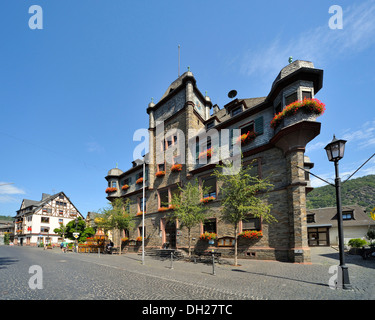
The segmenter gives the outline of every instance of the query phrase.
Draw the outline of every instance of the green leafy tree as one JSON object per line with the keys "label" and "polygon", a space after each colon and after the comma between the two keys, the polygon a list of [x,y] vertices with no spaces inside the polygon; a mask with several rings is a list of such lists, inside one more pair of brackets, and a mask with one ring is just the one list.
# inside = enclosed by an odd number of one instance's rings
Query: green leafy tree
{"label": "green leafy tree", "polygon": [[254,172],[252,165],[246,166],[242,165],[239,169],[233,167],[233,164],[227,163],[222,165],[217,165],[213,174],[221,184],[221,215],[222,219],[232,224],[234,229],[235,239],[234,265],[237,265],[237,251],[238,229],[239,222],[251,214],[252,215],[257,218],[262,217],[263,221],[269,223],[277,221],[270,213],[272,205],[265,202],[261,194],[273,187],[267,180],[260,179]]}
{"label": "green leafy tree", "polygon": [[87,238],[92,236],[95,234],[95,230],[91,227],[86,227],[86,222],[80,216],[78,219],[72,220],[66,224],[66,237],[72,240],[75,240],[73,233],[78,232],[79,236],[77,240],[81,243],[86,241]]}
{"label": "green leafy tree", "polygon": [[125,198],[124,202],[121,198],[117,198],[112,202],[110,203],[108,207],[101,209],[95,219],[95,222],[98,227],[103,229],[106,235],[109,231],[114,229],[119,231],[120,254],[121,252],[121,232],[125,229],[133,229],[134,225],[132,217],[130,213],[130,200]]}
{"label": "green leafy tree", "polygon": [[66,234],[67,234],[67,226],[62,223],[60,223],[60,228],[56,228],[52,231],[57,234],[64,239]]}
{"label": "green leafy tree", "polygon": [[182,226],[186,228],[188,232],[188,254],[191,258],[191,229],[200,223],[203,222],[206,217],[208,210],[208,206],[204,205],[201,201],[202,195],[208,193],[209,188],[204,187],[200,187],[196,179],[194,185],[189,181],[183,188],[178,185],[179,193],[173,194],[171,202],[171,207],[175,209],[168,215],[169,219],[174,220],[178,219]]}

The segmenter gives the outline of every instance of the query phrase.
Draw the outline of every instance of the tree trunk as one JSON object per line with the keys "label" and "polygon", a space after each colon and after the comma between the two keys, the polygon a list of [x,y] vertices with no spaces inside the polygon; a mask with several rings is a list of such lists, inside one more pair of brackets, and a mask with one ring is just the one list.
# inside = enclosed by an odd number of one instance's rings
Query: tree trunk
{"label": "tree trunk", "polygon": [[234,259],[234,266],[237,266],[237,224],[235,224],[234,233],[235,231],[235,244]]}
{"label": "tree trunk", "polygon": [[190,259],[191,256],[191,230],[192,229],[188,228],[188,240],[189,238],[188,245],[188,255]]}

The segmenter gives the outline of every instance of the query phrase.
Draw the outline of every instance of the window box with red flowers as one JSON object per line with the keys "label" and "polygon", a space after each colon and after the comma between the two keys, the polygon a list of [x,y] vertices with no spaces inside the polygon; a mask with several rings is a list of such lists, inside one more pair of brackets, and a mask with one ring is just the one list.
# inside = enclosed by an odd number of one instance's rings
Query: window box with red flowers
{"label": "window box with red flowers", "polygon": [[[273,129],[277,128],[281,124],[283,120],[296,116],[299,111],[301,110],[299,118],[292,118],[293,121],[296,122],[303,120],[315,120],[316,117],[322,115],[325,110],[325,104],[317,99],[310,99],[306,98],[302,101],[296,101],[286,106],[282,111],[275,115],[270,124]],[[290,124],[288,123],[284,123],[284,127]]]}
{"label": "window box with red flowers", "polygon": [[207,203],[215,200],[217,198],[213,196],[208,196],[210,197],[204,197],[204,198],[200,200],[200,202],[205,203]]}
{"label": "window box with red flowers", "polygon": [[198,158],[199,159],[203,158],[205,157],[210,158],[212,157],[212,153],[213,153],[212,147],[210,148],[205,151],[200,152]]}
{"label": "window box with red flowers", "polygon": [[171,171],[174,172],[178,172],[182,171],[182,164],[175,164],[171,167]]}
{"label": "window box with red flowers", "polygon": [[258,239],[258,238],[263,236],[263,235],[262,231],[251,230],[247,230],[242,232],[238,235],[239,238],[246,239]]}
{"label": "window box with red flowers", "polygon": [[105,191],[107,193],[111,193],[117,191],[117,188],[108,187]]}
{"label": "window box with red flowers", "polygon": [[253,131],[248,131],[247,133],[243,134],[237,139],[237,143],[241,143],[241,145],[244,145],[249,143],[253,141],[256,137],[257,136],[255,132]]}
{"label": "window box with red flowers", "polygon": [[127,237],[123,237],[125,238],[121,238],[121,242],[126,242],[130,239]]}
{"label": "window box with red flowers", "polygon": [[217,234],[212,232],[213,233],[208,232],[204,232],[204,233],[200,235],[200,240],[205,240],[207,241],[212,240],[216,240],[217,238]]}
{"label": "window box with red flowers", "polygon": [[159,171],[158,172],[157,171],[155,175],[157,176],[155,177],[161,177],[165,176],[165,171]]}
{"label": "window box with red flowers", "polygon": [[136,180],[136,184],[140,184],[143,183],[143,177],[140,177],[140,178]]}
{"label": "window box with red flowers", "polygon": [[140,236],[136,238],[137,243],[138,242],[142,242],[142,236]]}
{"label": "window box with red flowers", "polygon": [[[143,211],[140,211],[136,213],[136,216],[140,216],[143,215]],[[145,214],[147,213],[145,212],[144,212]]]}
{"label": "window box with red flowers", "polygon": [[160,207],[158,210],[158,212],[164,212],[170,210],[172,210],[176,207],[172,205],[167,206],[169,207]]}
{"label": "window box with red flowers", "polygon": [[122,190],[127,191],[125,190],[129,189],[129,185],[126,184],[122,186]]}

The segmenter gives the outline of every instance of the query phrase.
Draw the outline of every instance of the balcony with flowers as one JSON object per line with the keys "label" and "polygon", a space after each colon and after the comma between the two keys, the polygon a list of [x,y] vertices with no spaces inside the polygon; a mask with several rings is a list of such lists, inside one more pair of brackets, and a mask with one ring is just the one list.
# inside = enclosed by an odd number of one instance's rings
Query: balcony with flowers
{"label": "balcony with flowers", "polygon": [[108,194],[113,193],[117,191],[117,188],[109,187],[107,188],[106,188],[105,192]]}
{"label": "balcony with flowers", "polygon": [[321,115],[325,112],[325,104],[317,99],[309,98],[304,98],[306,99],[296,101],[291,103],[285,107],[282,111],[275,115],[270,124],[271,128],[275,129],[276,132],[283,128],[294,124],[298,122],[305,121],[316,121],[316,118]]}

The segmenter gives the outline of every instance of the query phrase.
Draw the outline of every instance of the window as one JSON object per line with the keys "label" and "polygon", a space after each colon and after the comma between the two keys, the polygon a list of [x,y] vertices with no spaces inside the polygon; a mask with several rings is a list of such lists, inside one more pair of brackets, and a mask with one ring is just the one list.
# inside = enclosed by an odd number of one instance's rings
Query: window
{"label": "window", "polygon": [[63,219],[58,219],[58,223],[60,224],[63,223]]}
{"label": "window", "polygon": [[162,164],[158,164],[158,171],[165,171],[165,164],[164,163]]}
{"label": "window", "polygon": [[159,192],[159,208],[164,207],[168,207],[169,205],[169,192],[167,188],[166,190],[160,191]]}
{"label": "window", "polygon": [[206,129],[210,129],[210,128],[214,127],[214,121],[211,121],[206,124]]}
{"label": "window", "polygon": [[343,220],[354,220],[354,218],[353,211],[344,211],[343,210],[342,215]]}
{"label": "window", "polygon": [[[142,237],[142,231],[143,227],[141,225],[139,228],[138,226],[138,231],[139,237]],[[146,226],[144,226],[144,236],[146,239]]]}
{"label": "window", "polygon": [[59,215],[63,215],[63,210],[59,210]]}
{"label": "window", "polygon": [[315,221],[315,215],[313,214],[307,214],[307,223],[314,223]]}
{"label": "window", "polygon": [[40,232],[43,233],[49,233],[49,228],[47,227],[41,227],[40,231],[41,230]]}
{"label": "window", "polygon": [[59,195],[59,199],[63,199],[62,200],[64,199],[64,195]]}
{"label": "window", "polygon": [[208,219],[204,221],[203,226],[203,233],[206,232],[213,233],[217,233],[216,223],[216,219],[214,218],[210,219]]}
{"label": "window", "polygon": [[312,94],[311,91],[302,91],[302,100],[305,99],[310,99],[312,98]]}
{"label": "window", "polygon": [[280,103],[276,106],[275,110],[275,114],[277,114],[281,112],[282,110],[281,103]]}
{"label": "window", "polygon": [[286,106],[298,100],[297,92],[296,92],[292,94],[287,96],[286,98],[285,96],[285,106]]}
{"label": "window", "polygon": [[252,123],[248,124],[241,128],[241,135],[246,134],[249,132],[254,132],[254,122],[250,122]]}
{"label": "window", "polygon": [[205,178],[202,178],[202,186],[205,187],[209,188],[207,192],[208,193],[203,194],[203,198],[210,197],[215,197],[216,199],[216,178],[214,177],[209,177]]}
{"label": "window", "polygon": [[113,188],[117,188],[117,182],[116,181],[112,181],[111,184],[112,189]]}
{"label": "window", "polygon": [[261,228],[260,227],[261,223],[260,222],[260,218],[255,217],[251,215],[246,218],[242,220],[242,231],[253,230],[258,230],[258,232]]}
{"label": "window", "polygon": [[49,217],[41,217],[41,222],[44,223],[49,223]]}
{"label": "window", "polygon": [[121,186],[128,185],[132,184],[131,183],[131,177],[127,178],[121,181]]}
{"label": "window", "polygon": [[236,108],[232,110],[232,117],[242,112],[242,106],[238,106],[240,107],[236,107]]}
{"label": "window", "polygon": [[[143,210],[143,203],[144,199],[145,198],[142,197],[138,198],[138,212],[142,212]],[[146,201],[144,204],[144,210],[146,213]]]}

